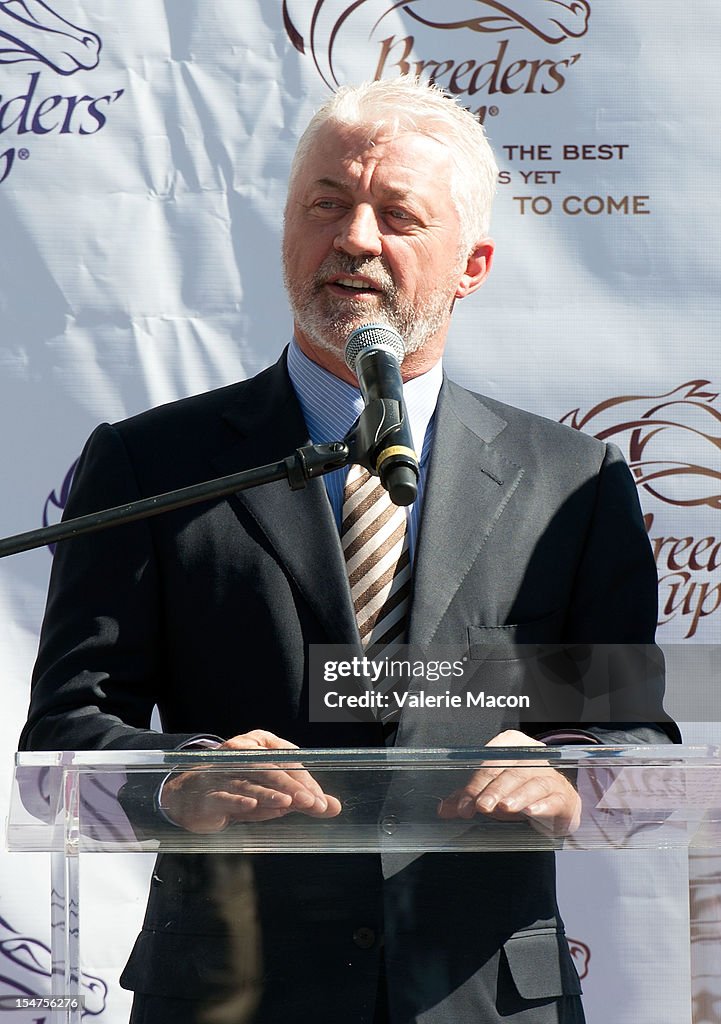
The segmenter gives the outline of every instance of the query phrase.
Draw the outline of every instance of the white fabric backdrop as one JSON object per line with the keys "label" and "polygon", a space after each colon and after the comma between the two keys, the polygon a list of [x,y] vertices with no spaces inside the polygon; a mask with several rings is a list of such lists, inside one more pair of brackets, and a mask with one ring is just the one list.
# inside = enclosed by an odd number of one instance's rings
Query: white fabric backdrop
{"label": "white fabric backdrop", "polygon": [[[446,361],[448,373],[467,386],[618,441],[634,468],[658,557],[662,602],[660,636],[666,643],[717,643],[721,618],[721,495],[718,247],[721,81],[718,53],[721,13],[712,3],[533,0],[508,0],[505,15],[485,0],[410,0],[401,8],[389,1],[215,0],[211,3],[151,0],[5,0],[0,5],[0,408],[2,418],[0,535],[18,532],[58,518],[66,476],[94,425],[250,375],[274,359],[290,335],[278,255],[285,182],[294,143],[312,111],[342,82],[418,71],[457,91],[466,105],[482,113],[503,170],[493,231],[499,245],[494,273],[479,296],[458,305]],[[683,1024],[690,1019],[685,860],[626,856],[604,864],[575,853],[562,860],[565,913],[585,970],[590,1024]],[[9,781],[44,602],[51,555],[42,549],[0,562],[0,664],[4,697],[0,736]],[[0,995],[33,978],[23,937],[47,941],[43,859],[2,856]],[[94,946],[87,968],[110,986],[101,1021],[121,1021],[126,1008],[112,981],[123,943],[113,934]],[[135,929],[145,895],[134,885],[142,858],[130,858],[111,878],[131,902],[126,931]],[[711,689],[709,720],[686,730],[689,740],[718,742],[717,690]],[[721,1019],[707,980],[696,994],[696,1024]],[[679,696],[696,680],[670,679]]]}

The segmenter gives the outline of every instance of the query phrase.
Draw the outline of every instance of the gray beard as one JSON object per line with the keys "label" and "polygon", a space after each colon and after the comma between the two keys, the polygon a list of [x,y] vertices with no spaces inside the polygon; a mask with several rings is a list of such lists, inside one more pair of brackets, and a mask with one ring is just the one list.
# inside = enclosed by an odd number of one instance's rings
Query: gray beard
{"label": "gray beard", "polygon": [[[383,323],[395,329],[404,340],[406,355],[418,351],[448,322],[453,303],[454,283],[437,284],[420,306],[416,307],[400,296],[389,272],[379,257],[360,260],[338,254],[328,256],[310,282],[294,282],[289,271],[290,258],[284,252],[283,263],[285,283],[296,325],[320,349],[343,356],[347,339],[352,331],[368,323]],[[333,276],[358,273],[372,281],[379,289],[374,303],[363,302],[363,308],[353,309],[348,301],[324,291],[323,285]]]}

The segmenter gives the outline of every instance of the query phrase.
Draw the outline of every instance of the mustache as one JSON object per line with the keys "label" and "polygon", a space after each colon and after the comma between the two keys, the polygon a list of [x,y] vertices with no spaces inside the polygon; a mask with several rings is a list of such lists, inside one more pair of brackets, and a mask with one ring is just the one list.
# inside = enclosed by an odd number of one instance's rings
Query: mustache
{"label": "mustache", "polygon": [[314,285],[318,290],[330,280],[339,275],[349,275],[360,274],[370,282],[377,290],[392,296],[396,290],[395,284],[391,274],[381,257],[373,257],[365,258],[353,257],[339,253],[335,253],[325,258],[314,277]]}

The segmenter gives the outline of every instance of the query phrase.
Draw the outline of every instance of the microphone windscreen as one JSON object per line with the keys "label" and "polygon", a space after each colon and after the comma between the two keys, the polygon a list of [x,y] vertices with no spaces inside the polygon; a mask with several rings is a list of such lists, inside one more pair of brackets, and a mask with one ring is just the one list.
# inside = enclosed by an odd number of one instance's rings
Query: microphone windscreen
{"label": "microphone windscreen", "polygon": [[357,359],[362,352],[371,349],[388,351],[401,365],[405,352],[405,344],[399,333],[387,325],[380,323],[370,323],[355,329],[348,337],[345,349],[345,363],[354,374]]}

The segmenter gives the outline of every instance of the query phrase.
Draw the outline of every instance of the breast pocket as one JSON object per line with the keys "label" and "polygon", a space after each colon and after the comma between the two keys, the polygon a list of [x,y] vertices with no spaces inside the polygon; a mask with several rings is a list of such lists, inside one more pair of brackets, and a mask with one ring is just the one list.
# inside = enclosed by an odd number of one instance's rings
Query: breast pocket
{"label": "breast pocket", "polygon": [[473,660],[524,660],[537,654],[536,648],[558,644],[565,613],[559,611],[534,620],[498,626],[469,625],[467,630],[469,649],[469,657]]}
{"label": "breast pocket", "polygon": [[583,683],[576,654],[578,646],[561,643],[559,639],[563,625],[564,612],[557,612],[532,621],[501,626],[468,625],[468,663],[472,673],[472,687],[482,689],[485,693],[516,707],[519,724],[576,722],[581,720],[583,705]]}

